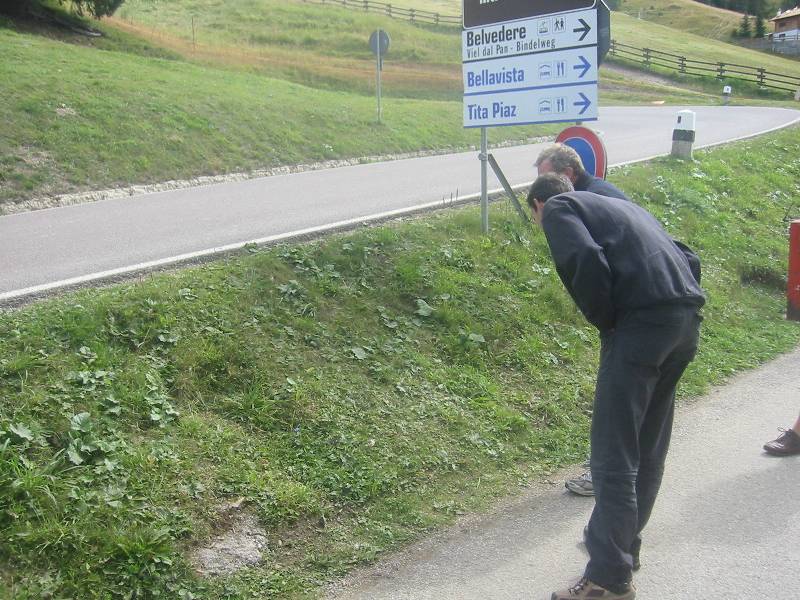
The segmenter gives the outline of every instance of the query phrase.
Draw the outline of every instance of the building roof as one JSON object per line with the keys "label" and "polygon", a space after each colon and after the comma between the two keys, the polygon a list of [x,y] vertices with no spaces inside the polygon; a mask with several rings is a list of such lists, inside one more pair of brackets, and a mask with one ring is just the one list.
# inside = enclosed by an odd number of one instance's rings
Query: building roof
{"label": "building roof", "polygon": [[800,16],[800,6],[790,9],[779,14],[770,21],[777,21],[793,17]]}

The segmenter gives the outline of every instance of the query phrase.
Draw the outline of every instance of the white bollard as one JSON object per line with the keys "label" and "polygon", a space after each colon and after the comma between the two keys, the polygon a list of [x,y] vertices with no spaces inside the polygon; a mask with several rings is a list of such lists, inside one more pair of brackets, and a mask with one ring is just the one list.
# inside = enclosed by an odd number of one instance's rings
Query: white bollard
{"label": "white bollard", "polygon": [[732,93],[732,87],[728,85],[726,85],[723,89],[723,97],[722,95],[724,105],[728,105],[730,102],[731,97]]}
{"label": "white bollard", "polygon": [[687,110],[683,110],[678,113],[677,120],[673,133],[672,156],[684,159],[692,159],[693,145],[695,141],[696,121],[696,115],[693,111]]}

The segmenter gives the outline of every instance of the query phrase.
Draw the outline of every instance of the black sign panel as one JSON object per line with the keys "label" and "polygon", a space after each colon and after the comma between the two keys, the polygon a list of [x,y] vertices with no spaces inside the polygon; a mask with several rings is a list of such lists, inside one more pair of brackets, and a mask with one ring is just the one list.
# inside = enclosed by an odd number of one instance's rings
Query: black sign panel
{"label": "black sign panel", "polygon": [[463,23],[465,28],[470,28],[526,18],[577,10],[588,9],[594,7],[596,0],[463,0]]}

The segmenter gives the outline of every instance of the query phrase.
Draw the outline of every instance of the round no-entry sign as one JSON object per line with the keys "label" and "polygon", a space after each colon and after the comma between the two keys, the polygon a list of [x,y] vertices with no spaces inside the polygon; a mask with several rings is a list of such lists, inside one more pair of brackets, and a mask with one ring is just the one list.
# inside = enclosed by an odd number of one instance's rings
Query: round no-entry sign
{"label": "round no-entry sign", "polygon": [[578,153],[587,172],[588,172],[596,177],[605,178],[607,170],[607,153],[603,143],[599,136],[592,130],[582,126],[572,126],[562,131],[556,138],[556,142],[564,144],[571,147]]}

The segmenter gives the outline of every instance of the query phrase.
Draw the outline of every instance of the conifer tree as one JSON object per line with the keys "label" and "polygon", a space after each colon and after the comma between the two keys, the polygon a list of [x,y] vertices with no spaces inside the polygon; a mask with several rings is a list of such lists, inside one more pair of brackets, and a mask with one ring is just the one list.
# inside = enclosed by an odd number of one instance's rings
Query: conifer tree
{"label": "conifer tree", "polygon": [[752,30],[750,24],[750,17],[746,12],[743,16],[738,32],[739,37],[746,38],[752,37]]}

